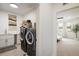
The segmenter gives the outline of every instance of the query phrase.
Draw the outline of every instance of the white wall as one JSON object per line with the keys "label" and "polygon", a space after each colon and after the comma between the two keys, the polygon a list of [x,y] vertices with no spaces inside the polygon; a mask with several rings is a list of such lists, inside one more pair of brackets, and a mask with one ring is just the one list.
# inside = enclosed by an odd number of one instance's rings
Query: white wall
{"label": "white wall", "polygon": [[5,31],[6,29],[9,34],[8,27],[8,14],[16,15],[17,17],[17,31],[13,32],[10,32],[10,34],[12,34],[17,33],[15,34],[19,33],[19,28],[21,23],[22,17],[23,16],[13,13],[0,10],[0,34],[5,34]]}
{"label": "white wall", "polygon": [[32,22],[33,27],[34,27],[34,23],[36,23],[37,17],[37,8],[35,8],[29,12],[25,15],[24,16],[24,20],[31,20]]}
{"label": "white wall", "polygon": [[[36,35],[38,35],[37,46],[37,55],[40,56],[51,56],[56,55],[56,29],[55,31],[56,27],[56,18],[55,20],[56,16],[54,12],[56,10],[52,9],[52,5],[50,4],[40,4],[39,9],[39,23],[40,24],[36,25],[40,27],[36,30],[39,30],[39,33]],[[54,7],[53,6],[53,8],[54,8]]]}
{"label": "white wall", "polygon": [[8,19],[7,21],[8,17],[7,13],[0,11],[0,34],[4,34],[5,33],[5,29],[7,29],[8,25],[7,26],[8,23]]}

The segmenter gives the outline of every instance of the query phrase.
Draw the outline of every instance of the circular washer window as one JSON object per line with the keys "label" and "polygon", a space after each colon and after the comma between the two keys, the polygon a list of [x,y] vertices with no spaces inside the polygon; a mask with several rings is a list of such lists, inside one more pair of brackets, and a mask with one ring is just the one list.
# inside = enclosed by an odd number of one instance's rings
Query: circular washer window
{"label": "circular washer window", "polygon": [[26,34],[26,40],[28,44],[32,44],[34,40],[34,37],[32,32],[30,31],[29,30]]}

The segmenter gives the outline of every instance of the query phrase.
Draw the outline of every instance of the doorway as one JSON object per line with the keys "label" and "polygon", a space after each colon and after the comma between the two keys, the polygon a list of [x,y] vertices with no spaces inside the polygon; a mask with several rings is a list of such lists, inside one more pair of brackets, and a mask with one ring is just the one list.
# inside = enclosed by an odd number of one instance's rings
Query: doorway
{"label": "doorway", "polygon": [[[57,13],[57,42],[58,40],[57,45],[57,55],[60,56],[78,56],[79,54],[79,47],[78,49],[79,43],[79,34],[78,30],[75,29],[78,29],[79,23],[79,7],[73,7],[75,8],[66,9],[68,10],[61,11]],[[76,31],[76,32],[75,33],[75,31]],[[76,36],[76,34],[77,34],[77,35]]]}

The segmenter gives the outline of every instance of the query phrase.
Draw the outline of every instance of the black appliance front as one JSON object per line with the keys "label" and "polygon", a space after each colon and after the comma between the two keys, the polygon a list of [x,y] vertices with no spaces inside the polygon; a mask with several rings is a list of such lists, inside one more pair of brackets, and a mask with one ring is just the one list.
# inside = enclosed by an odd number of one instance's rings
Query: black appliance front
{"label": "black appliance front", "polygon": [[25,38],[26,38],[27,46],[27,55],[32,56],[36,56],[36,33],[34,29],[30,28],[28,28],[27,31]]}

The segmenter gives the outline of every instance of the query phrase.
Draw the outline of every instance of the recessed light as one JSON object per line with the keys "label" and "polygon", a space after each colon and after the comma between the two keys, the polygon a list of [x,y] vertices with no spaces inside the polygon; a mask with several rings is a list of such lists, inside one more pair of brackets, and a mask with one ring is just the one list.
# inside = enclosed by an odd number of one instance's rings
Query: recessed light
{"label": "recessed light", "polygon": [[18,8],[19,7],[15,4],[10,4],[10,6],[14,8]]}

